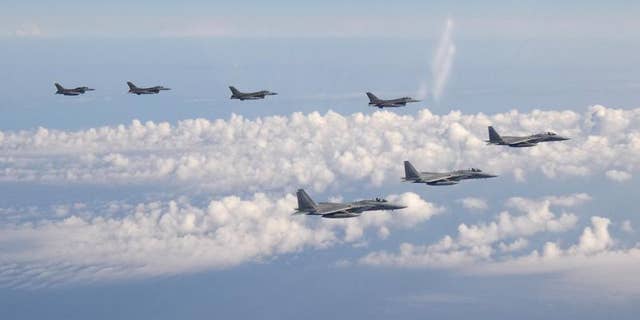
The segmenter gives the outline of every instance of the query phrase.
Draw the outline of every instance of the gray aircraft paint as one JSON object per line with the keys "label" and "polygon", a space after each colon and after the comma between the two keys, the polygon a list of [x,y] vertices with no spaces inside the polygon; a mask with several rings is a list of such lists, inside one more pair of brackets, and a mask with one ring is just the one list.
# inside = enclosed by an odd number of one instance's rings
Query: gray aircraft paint
{"label": "gray aircraft paint", "polygon": [[405,97],[394,99],[386,100],[380,99],[371,92],[366,93],[369,99],[369,105],[377,107],[381,109],[385,107],[404,107],[407,103],[420,102],[420,100],[417,100],[410,97]]}
{"label": "gray aircraft paint", "polygon": [[570,138],[558,135],[553,132],[548,132],[535,134],[528,136],[516,137],[518,136],[500,136],[495,129],[491,126],[488,127],[489,139],[490,140],[486,140],[487,144],[502,145],[506,145],[512,147],[532,147],[538,145],[536,144],[542,142],[546,142],[561,141],[570,140]]}
{"label": "gray aircraft paint", "polygon": [[172,89],[161,86],[157,86],[144,88],[138,87],[131,82],[130,81],[126,83],[129,87],[129,93],[138,95],[145,94],[157,94],[161,91],[170,90]]}
{"label": "gray aircraft paint", "polygon": [[458,184],[460,180],[473,179],[481,179],[498,177],[496,175],[488,174],[479,169],[474,168],[462,170],[458,170],[449,172],[420,172],[408,161],[404,161],[405,175],[403,181],[418,183],[424,183],[428,185],[433,185],[437,186]]}
{"label": "gray aircraft paint", "polygon": [[254,100],[263,99],[267,96],[273,95],[277,95],[277,93],[265,90],[254,92],[247,92],[249,93],[242,92],[237,89],[233,86],[229,86],[229,88],[232,93],[232,94],[229,99],[237,99],[242,101],[247,100]]}
{"label": "gray aircraft paint", "polygon": [[387,200],[378,198],[370,200],[362,200],[353,202],[341,203],[334,203],[324,202],[316,203],[303,189],[299,189],[296,194],[298,202],[298,208],[295,209],[294,215],[298,215],[302,214],[307,215],[318,215],[324,218],[347,218],[358,217],[365,211],[392,210],[398,210],[406,208],[405,206],[388,202]]}

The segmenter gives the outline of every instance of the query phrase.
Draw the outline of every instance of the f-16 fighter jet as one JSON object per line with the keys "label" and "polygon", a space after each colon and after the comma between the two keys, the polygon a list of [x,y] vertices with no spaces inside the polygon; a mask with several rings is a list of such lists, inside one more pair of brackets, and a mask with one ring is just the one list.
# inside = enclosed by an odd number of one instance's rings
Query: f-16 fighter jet
{"label": "f-16 fighter jet", "polygon": [[479,169],[474,168],[441,173],[433,172],[418,172],[409,161],[404,161],[405,174],[404,181],[416,183],[424,183],[428,185],[432,185],[437,186],[458,184],[461,180],[470,179],[480,179],[498,177],[495,175],[484,173]]}
{"label": "f-16 fighter jet", "polygon": [[302,188],[297,191],[298,207],[293,214],[298,215],[302,214],[307,215],[318,215],[324,218],[347,218],[358,217],[365,211],[388,210],[397,210],[406,208],[407,207],[397,204],[393,204],[384,199],[378,198],[371,200],[363,200],[345,203],[335,203],[321,202],[316,204]]}
{"label": "f-16 fighter jet", "polygon": [[67,89],[58,83],[54,83],[54,84],[56,88],[57,89],[56,94],[60,94],[70,96],[76,96],[82,94],[83,94],[87,91],[93,91],[96,89],[92,89],[87,87],[78,87],[70,89]]}
{"label": "f-16 fighter jet", "polygon": [[421,100],[416,100],[410,97],[404,97],[395,99],[387,100],[380,99],[370,92],[366,92],[367,95],[370,101],[369,104],[371,106],[377,107],[381,109],[385,107],[404,107],[407,103],[418,102]]}
{"label": "f-16 fighter jet", "polygon": [[232,94],[230,98],[231,99],[238,99],[242,101],[247,100],[253,100],[264,99],[266,95],[267,96],[273,95],[277,95],[277,93],[265,90],[254,92],[245,93],[238,90],[233,86],[230,86],[229,89],[231,90]]}
{"label": "f-16 fighter jet", "polygon": [[157,94],[161,91],[167,90],[171,90],[170,88],[166,88],[162,86],[157,86],[145,88],[141,88],[136,86],[131,82],[127,82],[128,87],[129,85],[129,91],[127,92],[138,95],[145,94]]}
{"label": "f-16 fighter jet", "polygon": [[504,145],[511,147],[531,147],[535,146],[540,142],[544,142],[561,141],[568,140],[571,138],[560,136],[553,132],[540,133],[528,136],[521,137],[509,136],[500,136],[492,126],[488,127],[489,136],[489,140],[486,140],[487,144]]}

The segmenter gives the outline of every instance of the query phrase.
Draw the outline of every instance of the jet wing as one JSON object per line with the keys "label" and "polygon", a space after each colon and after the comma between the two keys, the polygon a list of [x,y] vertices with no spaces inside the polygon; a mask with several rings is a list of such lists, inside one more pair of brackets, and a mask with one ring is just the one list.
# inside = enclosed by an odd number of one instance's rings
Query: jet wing
{"label": "jet wing", "polygon": [[520,138],[510,139],[506,141],[508,145],[513,145],[530,144],[534,144],[538,142],[539,141],[535,138],[527,137],[525,138]]}
{"label": "jet wing", "polygon": [[343,213],[360,212],[365,208],[369,206],[363,205],[350,205],[346,204],[344,205],[337,206],[323,210],[316,211],[318,212],[315,213],[322,215],[330,215],[334,214]]}
{"label": "jet wing", "polygon": [[453,174],[433,174],[433,175],[422,178],[421,177],[422,182],[427,183],[433,183],[441,181],[457,181],[460,176],[461,175]]}
{"label": "jet wing", "polygon": [[380,103],[375,105],[377,107],[402,107],[406,106],[406,103]]}

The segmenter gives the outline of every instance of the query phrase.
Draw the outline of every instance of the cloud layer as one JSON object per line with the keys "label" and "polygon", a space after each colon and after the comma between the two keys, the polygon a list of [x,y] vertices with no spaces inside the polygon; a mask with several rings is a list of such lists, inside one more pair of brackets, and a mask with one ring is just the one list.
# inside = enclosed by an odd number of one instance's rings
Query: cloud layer
{"label": "cloud layer", "polygon": [[[640,260],[640,249],[637,244],[625,247],[619,244],[610,233],[611,219],[594,215],[589,219],[590,224],[585,227],[574,244],[567,245],[561,240],[543,242],[540,249],[527,252],[522,252],[532,244],[528,239],[536,235],[542,239],[545,235],[562,233],[575,228],[578,221],[577,215],[563,211],[591,200],[587,194],[576,194],[564,197],[548,197],[540,199],[512,198],[507,201],[505,206],[522,214],[514,215],[508,211],[500,212],[492,222],[471,225],[459,224],[457,235],[447,235],[434,244],[421,245],[402,243],[396,252],[376,251],[368,254],[358,260],[360,264],[379,267],[452,269],[468,275],[485,276],[507,275],[556,274],[566,281],[573,290],[595,290],[609,294],[623,294],[631,297],[640,295],[640,281],[636,280],[635,273]],[[632,232],[629,221],[624,221],[619,228],[625,232]],[[559,210],[564,212],[560,214],[552,212]]]}
{"label": "cloud layer", "polygon": [[[293,187],[302,186],[321,191],[330,186],[366,182],[375,185],[397,182],[402,175],[402,160],[411,160],[418,169],[426,171],[447,170],[473,166],[503,175],[511,175],[521,182],[531,174],[542,174],[548,178],[584,176],[605,176],[616,181],[625,181],[640,165],[640,109],[624,110],[593,105],[582,114],[571,111],[534,111],[530,113],[509,112],[492,115],[466,115],[456,111],[440,116],[423,109],[415,117],[382,111],[367,115],[359,113],[345,116],[333,112],[304,114],[295,113],[288,117],[273,116],[251,120],[235,115],[227,120],[194,119],[181,121],[176,124],[133,121],[129,126],[100,127],[81,131],[63,131],[40,128],[32,131],[0,132],[0,181],[28,181],[56,183],[119,184],[164,182],[168,185],[193,185],[220,193],[235,194],[240,190],[251,192],[290,192]],[[504,134],[527,134],[540,131],[553,130],[573,138],[566,142],[542,144],[534,148],[518,149],[485,145],[487,125],[492,125]]]}
{"label": "cloud layer", "polygon": [[[387,237],[392,229],[412,227],[443,211],[412,193],[392,195],[388,199],[407,205],[407,209],[392,213],[372,212],[357,219],[329,220],[316,217],[290,216],[297,202],[292,194],[281,198],[270,198],[263,194],[257,194],[248,199],[230,196],[201,205],[193,204],[185,198],[172,201],[134,204],[110,203],[98,208],[89,208],[81,203],[45,209],[44,217],[31,222],[7,223],[0,226],[0,285],[29,288],[77,282],[87,282],[155,276],[229,267],[243,263],[264,261],[282,254],[298,252],[304,249],[320,249],[343,243],[355,243],[364,239],[365,230],[374,229],[380,237]],[[20,210],[4,210],[3,214],[19,214]]]}
{"label": "cloud layer", "polygon": [[[585,194],[577,194],[564,197],[549,197],[542,199],[511,198],[506,202],[506,207],[519,213],[515,215],[508,211],[501,211],[493,222],[470,225],[463,223],[459,225],[455,236],[447,235],[434,244],[424,246],[407,243],[402,244],[397,253],[390,253],[385,251],[373,252],[360,259],[360,263],[370,265],[385,266],[443,268],[458,267],[463,267],[483,261],[491,261],[496,253],[496,246],[502,252],[511,252],[524,248],[527,244],[525,237],[544,232],[559,233],[569,230],[575,226],[578,219],[575,214],[565,212],[558,214],[551,211],[553,207],[560,208],[571,207],[589,200],[589,196]],[[514,241],[509,244],[508,240]]]}

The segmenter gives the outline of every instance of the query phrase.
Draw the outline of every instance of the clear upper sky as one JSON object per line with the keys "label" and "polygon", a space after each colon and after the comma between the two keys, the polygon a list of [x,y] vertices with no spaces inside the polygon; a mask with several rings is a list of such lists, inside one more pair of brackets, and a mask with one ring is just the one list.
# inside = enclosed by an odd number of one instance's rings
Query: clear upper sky
{"label": "clear upper sky", "polygon": [[[0,7],[0,319],[191,319],[238,318],[467,319],[471,317],[502,319],[637,318],[640,289],[637,279],[639,212],[632,200],[640,186],[640,112],[637,104],[640,87],[640,4],[636,1],[126,1],[3,1]],[[344,222],[287,216],[295,205],[294,191],[304,187],[317,200],[348,200],[384,196],[410,204],[409,214],[381,213]],[[424,172],[477,166],[501,177],[441,188],[400,183],[402,160],[410,160]],[[573,137],[571,141],[518,150],[484,146],[487,124],[509,135],[551,130]],[[385,98],[412,96],[424,101],[381,113],[367,106],[366,90]],[[261,101],[229,101],[229,84],[246,91],[266,89],[280,93]],[[128,95],[126,80],[142,86],[165,85],[173,90],[150,96]],[[55,95],[54,81],[70,87],[87,85],[97,90],[75,98]]]}
{"label": "clear upper sky", "polygon": [[9,1],[3,2],[0,26],[0,33],[4,35],[33,32],[52,37],[69,36],[96,36],[119,37],[154,36],[376,36],[384,35],[391,37],[414,36],[422,37],[435,34],[430,30],[439,25],[438,20],[449,15],[455,16],[460,24],[471,28],[461,28],[460,34],[476,36],[484,35],[520,37],[523,33],[553,36],[568,32],[571,36],[584,37],[602,36],[607,37],[632,36],[638,34],[636,15],[640,6],[635,1],[564,1],[560,3],[553,1],[519,1],[515,2],[495,1],[398,1],[391,3],[384,1],[333,1],[315,2],[285,1],[196,1],[180,2],[114,1],[94,3],[83,1],[57,1],[53,3],[33,1]]}

